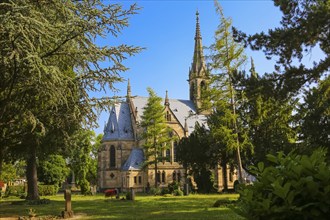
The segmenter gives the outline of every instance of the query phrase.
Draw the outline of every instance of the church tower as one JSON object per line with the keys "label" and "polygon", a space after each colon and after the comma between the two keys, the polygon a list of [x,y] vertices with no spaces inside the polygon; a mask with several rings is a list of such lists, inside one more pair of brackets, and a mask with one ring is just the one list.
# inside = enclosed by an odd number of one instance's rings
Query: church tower
{"label": "church tower", "polygon": [[202,113],[200,109],[202,106],[202,99],[201,95],[203,88],[207,87],[208,77],[207,70],[203,53],[202,43],[202,39],[200,31],[199,18],[199,14],[197,10],[196,15],[196,26],[195,39],[194,37],[195,42],[193,58],[192,64],[190,69],[189,70],[189,78],[188,83],[189,81],[190,95],[190,100],[194,102],[196,108],[198,113]]}

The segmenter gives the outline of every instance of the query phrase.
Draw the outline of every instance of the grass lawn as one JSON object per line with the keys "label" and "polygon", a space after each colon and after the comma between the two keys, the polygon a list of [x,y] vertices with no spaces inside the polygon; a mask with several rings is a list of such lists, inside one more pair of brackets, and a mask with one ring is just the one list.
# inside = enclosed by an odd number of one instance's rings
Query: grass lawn
{"label": "grass lawn", "polygon": [[[229,208],[225,207],[214,208],[213,205],[217,199],[228,199],[233,200],[237,199],[238,195],[226,194],[228,195],[192,195],[179,197],[169,196],[171,197],[156,196],[136,195],[135,201],[118,200],[103,197],[105,196],[100,194],[95,196],[90,196],[72,195],[72,208],[76,216],[80,219],[123,219],[127,220],[132,219],[142,219],[140,220],[155,219],[171,220],[178,219],[224,219],[243,219]],[[40,205],[28,205],[22,200],[11,198],[0,200],[0,218],[5,218],[23,216],[27,216],[29,207],[35,209],[38,216],[59,215],[64,208],[64,194],[55,196],[43,197],[51,200],[50,204]],[[23,201],[17,204],[15,201]]]}

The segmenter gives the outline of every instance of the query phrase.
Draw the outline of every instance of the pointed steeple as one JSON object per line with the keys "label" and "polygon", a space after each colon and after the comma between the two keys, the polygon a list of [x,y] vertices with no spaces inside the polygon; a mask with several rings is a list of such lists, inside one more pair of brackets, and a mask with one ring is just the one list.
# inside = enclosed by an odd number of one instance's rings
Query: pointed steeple
{"label": "pointed steeple", "polygon": [[164,104],[165,106],[169,106],[170,105],[168,96],[168,92],[166,89],[166,94]]}
{"label": "pointed steeple", "polygon": [[203,75],[205,75],[205,72],[200,70],[202,70],[202,68],[205,68],[205,63],[203,53],[202,39],[200,30],[199,17],[199,13],[200,12],[196,11],[196,24],[195,39],[194,37],[195,43],[194,52],[192,65],[190,74],[191,73],[195,73],[196,75],[190,77],[195,77]]}
{"label": "pointed steeple", "polygon": [[127,97],[131,97],[131,90],[130,79],[128,79],[127,90]]}
{"label": "pointed steeple", "polygon": [[201,35],[199,19],[199,13],[197,10],[196,15],[196,29],[194,41],[195,40],[193,59],[191,66],[189,70],[189,81],[188,79],[190,90],[190,100],[193,101],[195,106],[198,113],[200,113],[200,109],[202,105],[202,101],[201,93],[203,89],[203,87],[207,86],[209,79],[207,71],[203,53],[202,39]]}
{"label": "pointed steeple", "polygon": [[130,79],[128,79],[127,87],[127,91],[126,100],[128,103],[131,98],[133,96],[131,94],[131,90]]}

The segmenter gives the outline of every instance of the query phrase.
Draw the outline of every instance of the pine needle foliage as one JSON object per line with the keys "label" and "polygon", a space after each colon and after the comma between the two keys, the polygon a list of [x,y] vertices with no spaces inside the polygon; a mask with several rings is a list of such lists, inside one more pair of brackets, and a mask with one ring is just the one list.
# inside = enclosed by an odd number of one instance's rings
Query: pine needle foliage
{"label": "pine needle foliage", "polygon": [[167,158],[163,156],[164,151],[171,148],[170,143],[174,138],[171,132],[171,129],[167,126],[165,118],[165,109],[161,102],[162,98],[158,97],[156,93],[150,88],[146,88],[149,94],[148,101],[145,107],[143,112],[141,125],[143,129],[143,133],[142,136],[144,140],[144,144],[143,145],[146,158],[146,163],[143,165],[146,167],[150,165],[154,167],[155,177],[155,187],[158,187],[156,173],[157,175],[158,169],[157,164]]}

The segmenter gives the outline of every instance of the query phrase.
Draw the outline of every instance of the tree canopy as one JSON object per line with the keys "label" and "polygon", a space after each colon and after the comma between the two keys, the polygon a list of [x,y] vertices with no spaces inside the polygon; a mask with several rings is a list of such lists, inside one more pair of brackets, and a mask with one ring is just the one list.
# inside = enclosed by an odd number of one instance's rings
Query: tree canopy
{"label": "tree canopy", "polygon": [[[280,9],[283,14],[281,22],[281,26],[274,29],[270,29],[267,34],[263,32],[250,35],[248,35],[234,28],[234,35],[236,40],[242,42],[247,46],[254,50],[262,50],[268,59],[275,57],[277,58],[277,63],[274,70],[276,78],[278,79],[277,86],[283,92],[288,93],[295,93],[307,82],[311,82],[319,79],[329,71],[330,65],[330,2],[327,0],[274,0],[274,5]],[[313,60],[313,65],[308,66],[301,62],[304,56],[309,53],[315,48],[319,48],[325,56],[319,60]]]}
{"label": "tree canopy", "polygon": [[[18,0],[14,1],[1,1],[0,6],[0,73],[0,133],[1,137],[0,162],[5,157],[19,153],[27,159],[28,175],[28,198],[37,200],[36,173],[36,157],[48,145],[43,144],[45,140],[53,140],[56,144],[47,144],[53,149],[65,145],[65,141],[80,125],[91,126],[95,124],[98,111],[107,107],[112,100],[92,97],[90,92],[114,90],[114,83],[123,80],[120,73],[128,69],[121,63],[126,58],[139,52],[141,48],[124,44],[100,46],[95,43],[98,38],[110,36],[114,38],[120,34],[122,29],[128,26],[128,17],[136,13],[138,8],[135,4],[125,10],[120,4],[103,4],[101,0],[91,1],[49,1]],[[65,140],[59,145],[61,139]],[[50,137],[56,137],[55,141]]]}

